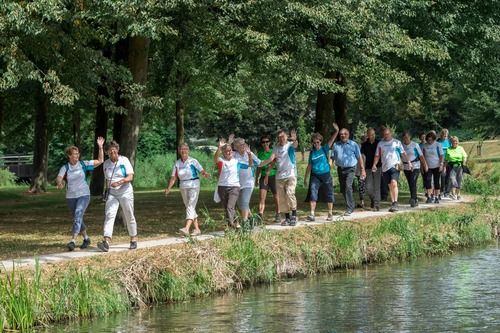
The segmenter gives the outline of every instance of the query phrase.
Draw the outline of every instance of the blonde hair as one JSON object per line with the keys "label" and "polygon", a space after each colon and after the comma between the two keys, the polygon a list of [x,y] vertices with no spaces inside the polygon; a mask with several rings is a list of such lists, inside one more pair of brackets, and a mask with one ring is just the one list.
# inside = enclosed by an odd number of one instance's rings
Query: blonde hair
{"label": "blonde hair", "polygon": [[69,159],[70,157],[74,152],[79,153],[79,151],[78,147],[74,146],[69,146],[71,147],[67,147],[66,151],[66,155]]}

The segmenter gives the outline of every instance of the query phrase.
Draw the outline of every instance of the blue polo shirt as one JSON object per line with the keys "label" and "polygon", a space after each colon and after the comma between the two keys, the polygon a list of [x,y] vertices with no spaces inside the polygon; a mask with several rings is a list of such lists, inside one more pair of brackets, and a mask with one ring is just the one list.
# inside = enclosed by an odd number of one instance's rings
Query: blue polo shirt
{"label": "blue polo shirt", "polygon": [[340,141],[336,141],[332,148],[332,158],[336,161],[336,165],[343,168],[351,167],[355,167],[359,160],[361,156],[360,149],[357,143],[349,139],[345,144]]}

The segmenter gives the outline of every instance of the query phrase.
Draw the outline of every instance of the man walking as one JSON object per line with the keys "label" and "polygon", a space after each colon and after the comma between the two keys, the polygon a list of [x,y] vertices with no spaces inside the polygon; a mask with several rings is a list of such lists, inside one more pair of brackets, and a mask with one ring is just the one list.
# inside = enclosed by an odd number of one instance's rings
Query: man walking
{"label": "man walking", "polygon": [[[286,131],[278,131],[278,138],[279,144],[274,147],[270,158],[260,163],[258,167],[262,167],[274,161],[275,161],[277,169],[275,178],[276,180],[276,188],[278,196],[278,203],[280,212],[285,214],[285,220],[280,224],[283,226],[295,226],[297,221],[297,203],[295,193],[297,178],[297,171],[295,155],[295,151],[298,146],[298,143],[295,130],[291,130],[290,135],[292,141],[289,143]],[[270,166],[271,170],[274,166]],[[292,214],[290,217],[290,209]]]}
{"label": "man walking", "polygon": [[349,216],[354,212],[355,202],[353,192],[353,184],[355,173],[356,165],[358,162],[360,166],[361,178],[365,180],[366,174],[364,165],[359,147],[357,143],[349,139],[349,131],[344,128],[340,130],[340,141],[335,142],[332,148],[332,158],[336,163],[341,193],[344,197],[346,206],[344,216]]}
{"label": "man walking", "polygon": [[373,172],[372,169],[376,151],[378,144],[381,141],[376,138],[376,134],[374,128],[368,128],[366,133],[368,138],[361,146],[361,154],[364,155],[365,162],[366,178],[366,189],[371,201],[370,207],[374,211],[380,211],[381,192],[381,188],[382,172],[380,160],[377,165],[377,171]]}
{"label": "man walking", "polygon": [[382,170],[383,176],[389,185],[389,190],[391,198],[392,204],[389,210],[391,212],[395,212],[399,210],[398,205],[398,182],[400,173],[400,169],[402,169],[402,162],[400,156],[402,155],[409,165],[411,171],[413,171],[413,166],[408,157],[401,142],[397,139],[393,139],[391,130],[387,127],[384,131],[384,139],[379,142],[377,148],[372,168],[372,172],[378,171],[377,164],[381,159],[382,163]]}

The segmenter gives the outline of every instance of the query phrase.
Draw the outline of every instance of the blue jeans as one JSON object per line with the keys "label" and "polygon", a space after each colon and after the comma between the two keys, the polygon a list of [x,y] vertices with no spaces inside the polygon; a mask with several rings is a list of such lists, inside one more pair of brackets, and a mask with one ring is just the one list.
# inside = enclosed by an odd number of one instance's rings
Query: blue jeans
{"label": "blue jeans", "polygon": [[76,198],[67,198],[67,202],[71,212],[73,216],[73,223],[72,234],[79,234],[86,230],[86,227],[83,221],[83,216],[90,202],[90,195],[87,195]]}

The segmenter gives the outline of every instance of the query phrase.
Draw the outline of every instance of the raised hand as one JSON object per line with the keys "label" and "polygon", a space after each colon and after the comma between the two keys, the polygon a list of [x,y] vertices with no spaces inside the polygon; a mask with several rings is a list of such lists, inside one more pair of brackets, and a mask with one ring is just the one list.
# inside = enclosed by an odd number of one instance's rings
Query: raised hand
{"label": "raised hand", "polygon": [[291,139],[295,141],[297,138],[296,130],[294,129],[293,128],[290,132],[290,135]]}
{"label": "raised hand", "polygon": [[232,145],[230,144],[232,144],[234,140],[234,135],[235,137],[234,133],[231,133],[229,136],[228,140],[228,144]]}
{"label": "raised hand", "polygon": [[100,135],[97,139],[97,143],[99,147],[102,147],[105,141],[106,140],[102,137]]}
{"label": "raised hand", "polygon": [[337,123],[333,123],[333,128],[338,132],[339,131],[339,127]]}
{"label": "raised hand", "polygon": [[225,144],[225,140],[222,136],[220,139],[219,137],[219,148],[223,147]]}

